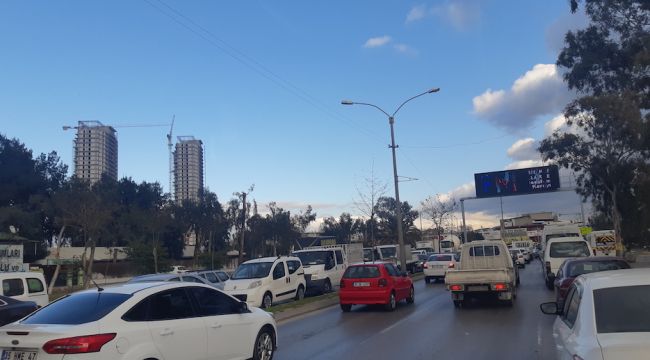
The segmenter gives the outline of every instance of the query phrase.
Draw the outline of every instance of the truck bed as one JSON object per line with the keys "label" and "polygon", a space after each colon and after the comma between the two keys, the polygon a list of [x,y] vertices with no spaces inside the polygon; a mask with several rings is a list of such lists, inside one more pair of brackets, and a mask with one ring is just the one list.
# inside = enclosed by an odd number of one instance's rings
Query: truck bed
{"label": "truck bed", "polygon": [[474,269],[470,270],[454,270],[446,272],[445,284],[461,284],[465,285],[470,284],[482,284],[505,283],[513,284],[514,280],[507,269]]}

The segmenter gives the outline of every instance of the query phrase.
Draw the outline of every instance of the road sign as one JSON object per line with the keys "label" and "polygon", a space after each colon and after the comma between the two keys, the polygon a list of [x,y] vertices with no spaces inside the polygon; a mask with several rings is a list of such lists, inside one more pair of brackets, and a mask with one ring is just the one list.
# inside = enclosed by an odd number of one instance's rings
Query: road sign
{"label": "road sign", "polygon": [[496,197],[518,195],[551,192],[559,189],[559,170],[556,165],[547,166],[492,172],[474,174],[475,179],[476,197],[479,198]]}

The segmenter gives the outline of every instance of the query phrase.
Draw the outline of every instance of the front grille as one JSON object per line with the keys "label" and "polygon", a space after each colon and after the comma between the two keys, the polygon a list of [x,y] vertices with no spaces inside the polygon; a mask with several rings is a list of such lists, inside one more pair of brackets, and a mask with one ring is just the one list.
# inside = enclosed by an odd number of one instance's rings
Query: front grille
{"label": "front grille", "polygon": [[245,294],[241,295],[232,295],[239,300],[244,302],[247,301],[247,295]]}

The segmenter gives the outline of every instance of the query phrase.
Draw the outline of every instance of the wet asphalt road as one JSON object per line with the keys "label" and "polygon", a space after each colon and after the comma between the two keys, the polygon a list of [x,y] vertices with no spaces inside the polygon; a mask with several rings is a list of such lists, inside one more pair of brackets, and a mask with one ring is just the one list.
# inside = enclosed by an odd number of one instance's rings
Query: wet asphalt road
{"label": "wet asphalt road", "polygon": [[422,280],[415,282],[416,302],[412,306],[401,302],[395,312],[386,312],[380,308],[356,305],[350,313],[342,313],[338,306],[328,308],[279,324],[279,348],[274,358],[279,360],[332,359],[391,359],[400,360],[423,359],[554,359],[552,329],[553,317],[540,313],[539,303],[555,300],[553,293],[545,288],[541,273],[541,261],[534,260],[520,271],[521,282],[515,304],[512,308],[498,304],[486,302],[473,302],[470,306],[456,310],[443,283],[427,284]]}

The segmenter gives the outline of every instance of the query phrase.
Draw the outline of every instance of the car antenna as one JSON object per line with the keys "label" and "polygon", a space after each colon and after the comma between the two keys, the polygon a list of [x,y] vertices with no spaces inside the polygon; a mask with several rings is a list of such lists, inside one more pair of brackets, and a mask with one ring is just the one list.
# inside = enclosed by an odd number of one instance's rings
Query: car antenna
{"label": "car antenna", "polygon": [[97,287],[99,293],[100,292],[104,290],[105,289],[101,287],[94,281],[95,280],[91,278],[90,280],[91,280],[93,284]]}

